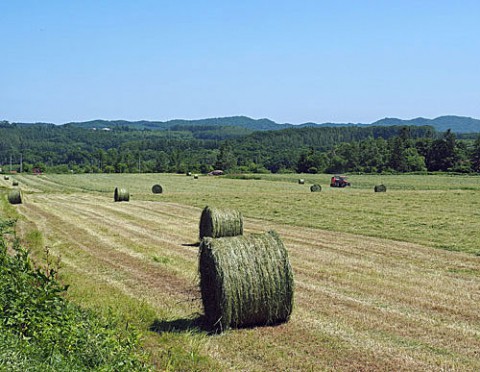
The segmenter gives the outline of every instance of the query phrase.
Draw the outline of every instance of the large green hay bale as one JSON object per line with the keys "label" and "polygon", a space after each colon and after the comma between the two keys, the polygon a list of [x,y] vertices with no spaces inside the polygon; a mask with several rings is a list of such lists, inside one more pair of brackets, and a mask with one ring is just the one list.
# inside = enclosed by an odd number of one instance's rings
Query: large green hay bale
{"label": "large green hay bale", "polygon": [[18,181],[12,181],[12,186],[18,186],[19,185]]}
{"label": "large green hay bale", "polygon": [[211,237],[216,238],[243,235],[243,218],[241,212],[234,210],[220,210],[206,206],[202,212],[200,220],[200,240],[204,237]]}
{"label": "large green hay bale", "polygon": [[20,189],[15,189],[11,191],[10,192],[8,195],[8,200],[10,204],[22,204],[22,194]]}
{"label": "large green hay bale", "polygon": [[386,186],[382,184],[380,185],[376,185],[374,188],[374,192],[386,192]]}
{"label": "large green hay bale", "polygon": [[114,201],[116,202],[120,202],[124,201],[128,202],[129,200],[129,194],[128,190],[124,188],[120,188],[116,187],[114,193]]}
{"label": "large green hay bale", "polygon": [[285,322],[289,320],[293,307],[293,298],[294,286],[293,273],[286,249],[277,233],[271,231],[267,233],[214,239],[207,237],[202,240],[200,247],[199,265],[201,294],[205,315],[206,325],[214,330],[222,331],[228,328],[269,325]]}
{"label": "large green hay bale", "polygon": [[9,180],[9,176],[5,175],[4,178],[4,180]]}
{"label": "large green hay bale", "polygon": [[319,184],[315,184],[310,187],[311,192],[320,192],[322,189],[320,185]]}
{"label": "large green hay bale", "polygon": [[305,183],[304,179],[300,179],[299,178],[298,183],[303,185]]}
{"label": "large green hay bale", "polygon": [[192,173],[190,172],[186,172],[186,176],[192,176]]}
{"label": "large green hay bale", "polygon": [[161,185],[157,184],[156,184],[152,186],[152,193],[157,194],[159,194],[163,192],[163,189]]}

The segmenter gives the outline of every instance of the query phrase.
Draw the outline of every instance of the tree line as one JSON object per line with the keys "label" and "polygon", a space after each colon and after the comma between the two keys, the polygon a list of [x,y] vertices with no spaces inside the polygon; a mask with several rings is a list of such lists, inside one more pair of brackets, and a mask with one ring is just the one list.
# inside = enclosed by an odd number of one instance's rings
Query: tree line
{"label": "tree line", "polygon": [[450,130],[440,134],[429,126],[409,126],[293,128],[282,130],[255,132],[232,126],[199,126],[177,125],[167,130],[133,130],[129,128],[116,127],[112,130],[97,130],[81,128],[69,125],[58,126],[45,124],[31,125],[17,125],[0,121],[0,169],[30,172],[35,169],[52,172],[94,172],[98,173],[171,172],[183,173],[188,171],[205,173],[215,169],[221,169],[227,172],[272,172],[333,173],[356,172],[372,173],[389,172],[419,172],[434,171],[457,172],[480,172],[480,139],[477,134],[463,135],[460,139]]}

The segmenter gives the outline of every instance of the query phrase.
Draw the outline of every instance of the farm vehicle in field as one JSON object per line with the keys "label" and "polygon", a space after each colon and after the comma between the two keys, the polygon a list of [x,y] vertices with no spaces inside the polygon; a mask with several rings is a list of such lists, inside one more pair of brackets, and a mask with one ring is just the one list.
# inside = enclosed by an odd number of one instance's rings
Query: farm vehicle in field
{"label": "farm vehicle in field", "polygon": [[344,176],[336,175],[331,178],[330,186],[333,187],[344,187],[351,186],[350,181],[349,183],[346,176]]}

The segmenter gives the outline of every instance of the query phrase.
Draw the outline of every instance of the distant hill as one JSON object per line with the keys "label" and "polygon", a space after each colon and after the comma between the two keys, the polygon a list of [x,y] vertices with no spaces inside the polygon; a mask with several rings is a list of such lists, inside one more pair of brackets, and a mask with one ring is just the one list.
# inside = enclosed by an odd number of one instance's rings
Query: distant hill
{"label": "distant hill", "polygon": [[454,116],[442,116],[434,119],[418,118],[408,120],[404,120],[395,118],[387,118],[379,120],[369,125],[377,126],[394,125],[410,125],[421,126],[428,125],[433,127],[438,131],[443,132],[449,129],[457,133],[476,133],[480,132],[480,120],[468,117]]}
{"label": "distant hill", "polygon": [[214,118],[191,120],[176,119],[163,122],[161,121],[132,121],[117,120],[113,121],[101,120],[96,120],[85,122],[73,122],[65,124],[78,127],[89,128],[98,128],[129,127],[133,129],[140,129],[163,130],[169,129],[173,127],[186,126],[190,127],[195,126],[210,126],[229,127],[234,126],[241,127],[255,131],[261,131],[283,129],[294,126],[291,124],[278,124],[268,119],[254,119],[243,116],[236,116],[232,117]]}
{"label": "distant hill", "polygon": [[[456,133],[480,133],[480,120],[468,117],[454,116],[442,116],[434,119],[418,118],[406,120],[395,118],[385,118],[369,124],[357,123],[324,123],[320,124],[311,122],[298,125],[289,124],[289,123],[280,124],[268,119],[254,119],[244,116],[233,116],[235,117],[212,118],[193,120],[186,120],[178,119],[166,121],[154,121],[96,120],[84,122],[72,122],[63,125],[85,128],[110,128],[121,127],[133,129],[163,130],[167,130],[173,127],[178,128],[182,126],[192,127],[197,126],[240,127],[245,128],[251,131],[258,131],[277,130],[290,128],[313,127],[336,127],[359,126],[389,126],[396,125],[431,126],[438,131],[443,132],[449,129]],[[15,123],[18,125],[46,125],[46,123],[37,123],[33,124],[23,123]]]}

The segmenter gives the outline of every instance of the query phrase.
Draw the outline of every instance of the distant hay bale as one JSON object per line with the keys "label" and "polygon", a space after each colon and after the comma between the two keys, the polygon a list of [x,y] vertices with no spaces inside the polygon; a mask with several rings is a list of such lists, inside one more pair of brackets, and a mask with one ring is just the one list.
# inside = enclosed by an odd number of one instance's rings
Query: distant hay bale
{"label": "distant hay bale", "polygon": [[8,200],[10,204],[22,204],[22,194],[20,189],[16,189],[11,191],[10,192],[8,195]]}
{"label": "distant hay bale", "polygon": [[241,212],[234,210],[221,210],[206,206],[202,212],[200,220],[200,229],[199,236],[201,240],[204,237],[211,237],[216,238],[243,235],[243,218]]}
{"label": "distant hay bale", "polygon": [[5,175],[4,178],[4,180],[9,180],[9,176]]}
{"label": "distant hay bale", "polygon": [[192,173],[191,172],[187,172],[186,175],[187,176],[192,176]]}
{"label": "distant hay bale", "polygon": [[206,325],[210,328],[220,332],[229,328],[270,325],[285,322],[289,320],[293,307],[294,282],[292,269],[289,261],[288,252],[277,233],[271,231],[267,233],[215,239],[206,237],[201,241],[199,258],[200,286],[205,315]]}
{"label": "distant hay bale", "polygon": [[315,184],[310,187],[311,192],[320,192],[322,189],[320,185],[319,184]]}
{"label": "distant hay bale", "polygon": [[386,192],[386,190],[387,190],[385,185],[381,184],[382,185],[376,185],[374,188],[374,192]]}
{"label": "distant hay bale", "polygon": [[300,179],[299,178],[298,183],[303,185],[305,183],[304,179]]}
{"label": "distant hay bale", "polygon": [[198,174],[194,174],[194,179],[198,179]]}
{"label": "distant hay bale", "polygon": [[159,194],[163,192],[163,189],[161,185],[157,184],[153,185],[152,189],[152,193],[157,194]]}
{"label": "distant hay bale", "polygon": [[18,181],[12,181],[12,186],[18,186],[19,185]]}
{"label": "distant hay bale", "polygon": [[116,187],[114,193],[114,201],[117,202],[121,202],[123,201],[128,202],[129,200],[129,191],[124,188],[120,188]]}

